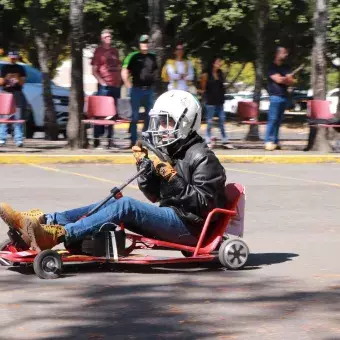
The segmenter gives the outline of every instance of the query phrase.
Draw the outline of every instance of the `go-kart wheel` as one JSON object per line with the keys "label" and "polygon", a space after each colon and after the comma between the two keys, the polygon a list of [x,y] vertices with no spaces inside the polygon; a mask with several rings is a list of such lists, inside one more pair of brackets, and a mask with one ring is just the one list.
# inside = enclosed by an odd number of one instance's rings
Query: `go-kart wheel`
{"label": "go-kart wheel", "polygon": [[55,279],[61,276],[62,268],[62,260],[60,255],[56,251],[50,250],[44,250],[35,257],[33,264],[34,271],[39,278],[44,279]]}
{"label": "go-kart wheel", "polygon": [[10,239],[6,239],[5,241],[0,244],[0,251],[10,251],[9,246],[13,244],[13,243]]}
{"label": "go-kart wheel", "polygon": [[187,252],[189,251],[182,250],[181,252],[184,257],[192,257],[193,253],[191,252]]}
{"label": "go-kart wheel", "polygon": [[243,240],[239,239],[229,239],[224,241],[221,246],[219,250],[219,259],[222,265],[228,269],[234,270],[243,268],[247,261],[249,253],[249,249],[247,245]]}

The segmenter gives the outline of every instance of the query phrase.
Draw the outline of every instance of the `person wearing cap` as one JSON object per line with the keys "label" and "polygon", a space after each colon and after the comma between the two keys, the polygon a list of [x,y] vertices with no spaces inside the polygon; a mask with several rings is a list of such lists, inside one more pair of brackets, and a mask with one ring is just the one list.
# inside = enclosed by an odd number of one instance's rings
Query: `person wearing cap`
{"label": "person wearing cap", "polygon": [[[10,63],[5,65],[1,68],[0,75],[0,86],[2,86],[3,91],[11,93],[15,96],[14,97],[17,109],[13,118],[17,120],[25,118],[25,114],[26,101],[22,89],[25,82],[26,74],[24,67],[16,63],[19,59],[19,53],[16,51],[9,51],[8,56]],[[14,124],[14,137],[15,143],[17,147],[23,147],[23,128],[21,124]],[[0,146],[5,145],[7,137],[8,128],[8,124],[0,124]]]}
{"label": "person wearing cap", "polygon": [[[121,91],[121,62],[119,58],[119,53],[117,49],[111,46],[112,37],[110,30],[106,29],[101,32],[101,45],[96,48],[93,58],[91,62],[93,75],[98,80],[98,96],[110,96],[114,98],[116,107],[117,110],[117,104]],[[100,144],[99,137],[104,131],[104,126],[94,126],[94,146],[98,148]],[[113,145],[112,140],[112,128],[110,125],[108,128],[109,147]]]}
{"label": "person wearing cap", "polygon": [[[139,50],[131,53],[124,60],[121,74],[124,84],[130,90],[132,113],[132,117],[130,125],[131,139],[131,146],[135,145],[137,138],[137,124],[139,116],[139,110],[141,105],[145,108],[143,132],[147,130],[149,123],[149,112],[153,104],[153,85],[155,84],[157,67],[156,55],[149,52],[149,35],[142,35],[139,40]],[[131,83],[129,76],[133,79]]]}

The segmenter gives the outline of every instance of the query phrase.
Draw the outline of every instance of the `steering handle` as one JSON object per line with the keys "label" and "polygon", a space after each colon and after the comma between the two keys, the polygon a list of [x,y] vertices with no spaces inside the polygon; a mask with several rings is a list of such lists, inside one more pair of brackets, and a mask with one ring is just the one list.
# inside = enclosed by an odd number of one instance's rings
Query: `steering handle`
{"label": "steering handle", "polygon": [[155,154],[159,159],[165,162],[167,162],[173,165],[173,162],[170,157],[166,155],[166,154],[162,152],[157,148],[145,139],[141,140],[141,142],[143,147],[144,147]]}

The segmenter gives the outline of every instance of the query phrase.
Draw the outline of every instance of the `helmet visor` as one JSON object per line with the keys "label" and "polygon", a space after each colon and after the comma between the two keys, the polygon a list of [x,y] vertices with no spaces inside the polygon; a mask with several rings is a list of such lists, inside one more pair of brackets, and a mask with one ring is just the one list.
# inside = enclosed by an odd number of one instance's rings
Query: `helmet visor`
{"label": "helmet visor", "polygon": [[149,128],[147,132],[151,134],[153,143],[156,147],[160,147],[169,145],[173,143],[178,139],[177,134],[178,131],[175,120],[166,112],[157,113],[153,111],[150,111],[150,117]]}

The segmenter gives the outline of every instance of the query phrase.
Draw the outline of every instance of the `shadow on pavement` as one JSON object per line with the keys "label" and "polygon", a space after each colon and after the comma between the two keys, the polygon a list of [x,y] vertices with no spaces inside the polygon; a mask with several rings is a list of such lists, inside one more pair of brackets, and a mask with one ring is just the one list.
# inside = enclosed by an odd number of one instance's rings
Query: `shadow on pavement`
{"label": "shadow on pavement", "polygon": [[299,256],[298,254],[292,253],[254,253],[250,254],[247,262],[247,266],[259,266],[277,264],[289,261],[292,261],[292,259]]}
{"label": "shadow on pavement", "polygon": [[[292,339],[294,334],[296,339],[308,338],[312,331],[315,339],[335,339],[336,326],[330,328],[325,322],[332,322],[339,325],[340,299],[339,289],[329,288],[322,290],[309,290],[303,287],[303,283],[287,278],[262,278],[242,272],[237,275],[230,276],[225,273],[208,276],[194,275],[196,276],[161,275],[145,277],[127,273],[109,275],[105,274],[98,275],[96,280],[89,281],[88,275],[75,280],[59,280],[49,281],[26,278],[25,283],[16,276],[3,278],[0,283],[0,293],[2,314],[6,319],[0,330],[0,337],[10,339],[80,340],[89,339],[103,340],[116,339],[264,339]],[[7,298],[4,292],[9,287],[13,294]],[[314,314],[327,309],[327,314]]]}

